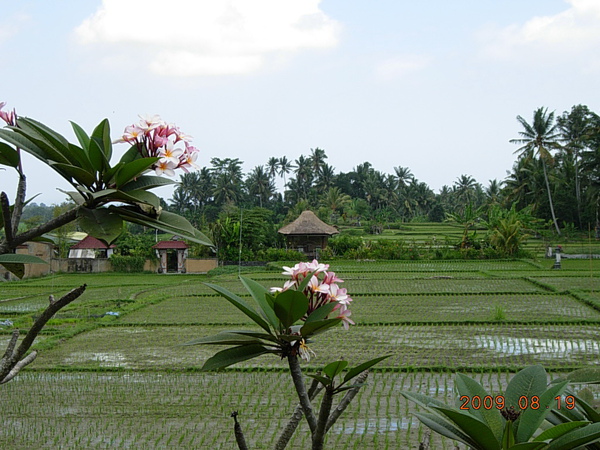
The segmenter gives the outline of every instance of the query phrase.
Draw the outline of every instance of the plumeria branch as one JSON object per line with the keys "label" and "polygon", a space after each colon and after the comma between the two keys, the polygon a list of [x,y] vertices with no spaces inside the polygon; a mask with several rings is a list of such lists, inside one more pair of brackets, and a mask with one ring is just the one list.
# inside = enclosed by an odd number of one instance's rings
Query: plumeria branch
{"label": "plumeria branch", "polygon": [[0,363],[0,384],[6,383],[16,376],[20,370],[35,359],[37,353],[33,352],[24,357],[38,335],[49,320],[61,309],[82,295],[86,288],[85,283],[83,285],[70,291],[58,300],[52,301],[34,323],[25,336],[19,347],[15,350],[16,345],[19,335],[19,331],[15,330]]}
{"label": "plumeria branch", "polygon": [[[282,432],[275,446],[275,450],[284,450],[303,417],[303,412],[302,405],[298,404],[288,423]],[[317,379],[313,379],[308,391],[308,396],[310,401],[314,400],[314,399],[323,388]]]}
{"label": "plumeria branch", "polygon": [[310,399],[307,392],[298,358],[294,355],[288,355],[287,357],[291,375],[302,409],[313,435],[317,427],[317,419],[314,413]]}
{"label": "plumeria branch", "polygon": [[322,450],[323,448],[326,431],[326,427],[333,402],[334,390],[332,385],[325,387],[325,391],[322,399],[316,428],[313,434],[312,447],[313,450]]}
{"label": "plumeria branch", "polygon": [[327,432],[335,423],[357,394],[366,380],[368,376],[368,370],[364,370],[356,379],[355,383],[356,385],[347,391],[346,395],[342,399],[338,405],[333,411],[329,417],[326,425],[325,432]]}

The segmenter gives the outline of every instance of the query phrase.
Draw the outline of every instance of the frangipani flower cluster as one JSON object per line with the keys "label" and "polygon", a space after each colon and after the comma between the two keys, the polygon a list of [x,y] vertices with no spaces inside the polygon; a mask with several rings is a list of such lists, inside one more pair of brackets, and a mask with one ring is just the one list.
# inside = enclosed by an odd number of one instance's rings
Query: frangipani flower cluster
{"label": "frangipani flower cluster", "polygon": [[190,144],[191,136],[184,133],[175,125],[164,122],[157,114],[153,116],[140,116],[141,120],[137,124],[133,124],[125,128],[123,136],[115,142],[125,142],[137,146],[140,153],[143,157],[156,157],[160,158],[152,167],[158,175],[175,176],[175,169],[181,169],[187,173],[192,169],[199,168],[195,163],[199,150]]}
{"label": "frangipani flower cluster", "polygon": [[0,118],[10,126],[15,126],[16,122],[16,112],[14,109],[11,111],[2,111],[2,109],[6,104],[6,102],[0,102]]}
{"label": "frangipani flower cluster", "polygon": [[351,313],[348,308],[353,299],[348,296],[346,288],[340,288],[338,284],[345,281],[336,276],[335,272],[327,271],[330,265],[319,263],[316,259],[311,262],[302,262],[297,264],[293,267],[284,266],[282,274],[290,276],[290,280],[286,281],[283,288],[272,287],[271,292],[281,292],[293,288],[297,288],[307,276],[311,277],[306,287],[303,292],[309,301],[309,305],[306,315],[303,320],[314,311],[318,308],[329,303],[338,302],[333,311],[342,322],[343,326],[348,329],[350,324],[356,324],[350,319]]}

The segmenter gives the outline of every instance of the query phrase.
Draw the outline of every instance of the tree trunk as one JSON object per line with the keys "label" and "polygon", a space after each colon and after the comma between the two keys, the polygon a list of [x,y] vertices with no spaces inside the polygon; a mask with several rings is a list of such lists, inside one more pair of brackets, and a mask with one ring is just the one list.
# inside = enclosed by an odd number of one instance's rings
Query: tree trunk
{"label": "tree trunk", "polygon": [[561,236],[561,232],[559,227],[557,221],[555,214],[554,209],[549,182],[545,161],[542,158],[542,163],[544,175],[545,182],[547,189],[548,196],[551,213],[554,225],[556,229],[558,235]]}

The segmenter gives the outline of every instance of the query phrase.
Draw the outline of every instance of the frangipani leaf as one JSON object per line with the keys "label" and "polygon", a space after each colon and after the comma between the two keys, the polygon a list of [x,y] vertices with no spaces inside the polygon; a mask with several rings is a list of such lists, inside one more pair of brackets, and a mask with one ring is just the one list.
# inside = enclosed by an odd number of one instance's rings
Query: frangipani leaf
{"label": "frangipani leaf", "polygon": [[278,341],[276,337],[274,335],[256,331],[246,330],[228,330],[229,333],[232,333],[240,335],[248,336],[277,343]]}
{"label": "frangipani leaf", "polygon": [[305,277],[299,284],[296,288],[297,291],[302,292],[305,290],[308,285],[314,274],[314,272],[308,273]]}
{"label": "frangipani leaf", "polygon": [[511,447],[510,446],[510,450],[540,450],[544,449],[545,450],[547,445],[546,443],[538,442],[525,442],[527,443],[522,443],[516,444]]}
{"label": "frangipani leaf", "polygon": [[194,339],[183,344],[184,346],[197,345],[238,345],[259,344],[263,344],[262,339],[229,332],[222,332],[215,335],[211,336]]}
{"label": "frangipani leaf", "polygon": [[67,195],[78,205],[83,205],[86,201],[86,200],[79,191],[65,191],[61,189],[57,188],[60,192],[62,192]]}
{"label": "frangipani leaf", "polygon": [[237,308],[262,328],[269,334],[271,334],[271,331],[267,322],[249,305],[241,298],[235,294],[220,286],[215,284],[207,283],[203,283],[207,286],[214,290],[226,299]]}
{"label": "frangipani leaf", "polygon": [[88,150],[89,148],[90,138],[87,134],[83,129],[83,128],[76,123],[72,121],[70,121],[72,127],[77,139],[81,146],[84,150]]}
{"label": "frangipani leaf", "polygon": [[337,325],[341,322],[341,319],[336,318],[332,319],[327,319],[314,321],[310,322],[306,321],[304,325],[300,329],[300,333],[305,339],[315,335],[323,332]]}
{"label": "frangipani leaf", "polygon": [[[577,396],[573,395],[576,400],[577,409],[582,411],[585,418],[592,422],[600,422],[600,413],[591,405],[585,400],[581,396],[586,393],[581,391],[583,390],[579,391]],[[570,412],[575,412],[575,410],[571,410]]]}
{"label": "frangipani leaf", "polygon": [[[489,409],[483,408],[477,409],[471,408],[467,411],[475,417],[486,423],[487,425],[492,431],[497,441],[500,441],[504,431],[505,425],[505,420],[500,413],[498,409],[494,408]],[[482,399],[489,395],[481,385],[471,378],[463,374],[456,374],[455,385],[460,396],[466,396],[471,399],[477,396]]]}
{"label": "frangipani leaf", "polygon": [[[517,422],[515,424],[516,430],[515,434],[517,443],[529,441],[532,436],[541,425],[551,408],[556,408],[557,401],[554,399],[563,393],[566,388],[568,381],[559,384],[553,385],[539,396],[539,408],[534,409],[530,407],[522,411]],[[531,401],[531,397],[527,398]]]}
{"label": "frangipani leaf", "polygon": [[113,242],[123,231],[123,221],[120,216],[105,208],[87,209],[89,208],[81,208],[78,213],[78,222],[82,229],[89,234],[109,244]]}
{"label": "frangipani leaf", "polygon": [[56,148],[60,149],[68,147],[69,143],[68,140],[58,133],[44,124],[34,119],[30,118],[23,118],[19,117],[18,122],[19,127],[23,127],[23,121],[33,128],[42,136]]}
{"label": "frangipani leaf", "polygon": [[325,319],[332,312],[335,307],[339,305],[337,302],[331,302],[321,306],[315,310],[307,317],[306,322],[307,323],[319,320],[319,321]]}
{"label": "frangipani leaf", "polygon": [[111,199],[120,200],[131,204],[142,203],[152,206],[156,212],[160,210],[160,199],[154,193],[143,190],[133,190],[126,192],[119,190],[114,190],[110,189],[95,193],[94,198],[101,198],[95,196],[102,192],[106,192],[105,195]]}
{"label": "frangipani leaf", "polygon": [[115,175],[115,180],[118,187],[120,187],[128,183],[137,177],[150,168],[151,165],[158,161],[159,158],[155,157],[150,157],[146,158],[141,158],[125,164],[122,166],[120,168]]}
{"label": "frangipani leaf", "polygon": [[361,373],[370,368],[381,361],[388,358],[393,355],[385,355],[365,362],[349,370],[346,374],[343,381],[345,383],[357,376]]}
{"label": "frangipani leaf", "polygon": [[0,142],[0,164],[12,167],[17,167],[20,159],[17,151],[7,144]]}
{"label": "frangipani leaf", "polygon": [[[432,406],[435,406],[447,408],[447,405],[442,402],[441,401],[431,397],[418,393],[403,391],[399,392],[407,399],[412,401],[425,408],[431,409]],[[432,410],[437,414],[439,413],[435,410]]]}
{"label": "frangipani leaf", "polygon": [[503,435],[502,434],[501,445],[502,449],[508,449],[512,448],[515,444],[515,438],[513,426],[513,422],[507,419],[506,423]]}
{"label": "frangipani leaf", "polygon": [[305,295],[302,292],[293,290],[288,290],[280,293],[275,297],[274,304],[274,310],[275,314],[280,321],[284,329],[288,328],[305,315],[308,309],[309,302]]}
{"label": "frangipani leaf", "polygon": [[44,163],[48,164],[48,158],[45,152],[34,143],[30,140],[23,136],[13,131],[10,131],[6,129],[0,129],[0,138],[9,143],[31,154],[39,159]]}
{"label": "frangipani leaf", "polygon": [[323,372],[331,379],[332,379],[340,373],[348,366],[348,362],[343,360],[339,360],[341,361],[336,361],[329,364],[323,368]]}
{"label": "frangipani leaf", "polygon": [[322,375],[313,374],[309,374],[308,377],[315,379],[325,386],[328,386],[334,381],[326,377],[320,376]]}
{"label": "frangipani leaf", "polygon": [[544,431],[533,440],[536,441],[540,441],[553,440],[561,436],[570,431],[584,426],[590,423],[586,421],[570,421],[572,422],[563,423],[552,427]]}
{"label": "frangipani leaf", "polygon": [[471,414],[462,412],[454,409],[432,406],[432,408],[437,410],[453,422],[478,445],[475,447],[487,450],[500,450],[500,446],[499,441],[490,427],[483,421]]}
{"label": "frangipani leaf", "polygon": [[600,368],[593,367],[591,368],[584,368],[576,370],[562,377],[560,377],[551,381],[551,384],[556,383],[567,380],[571,383],[598,384],[600,383]]}
{"label": "frangipani leaf", "polygon": [[175,181],[165,177],[156,176],[152,175],[144,175],[140,176],[133,180],[120,187],[121,191],[127,191],[140,189],[147,190],[152,188],[175,184]]}
{"label": "frangipani leaf", "polygon": [[201,369],[206,371],[222,369],[236,363],[240,362],[260,356],[269,352],[269,350],[263,346],[258,344],[252,344],[248,345],[243,345],[223,350],[217,353],[206,361]]}
{"label": "frangipani leaf", "polygon": [[110,136],[110,125],[108,119],[104,118],[97,126],[92,133],[92,140],[96,140],[100,145],[106,160],[110,161],[112,154],[112,142]]}
{"label": "frangipani leaf", "polygon": [[269,293],[268,289],[252,279],[242,276],[240,276],[240,280],[250,294],[260,307],[263,316],[270,324],[275,329],[279,329],[280,322],[275,313],[272,306],[268,302],[266,297]]}
{"label": "frangipani leaf", "polygon": [[100,145],[96,139],[92,139],[89,143],[88,152],[89,158],[95,172],[104,173],[109,166],[109,163],[105,156],[103,151]]}
{"label": "frangipani leaf", "polygon": [[212,242],[202,233],[194,229],[186,219],[177,215],[163,210],[158,218],[151,217],[137,210],[133,207],[123,206],[109,206],[110,210],[116,212],[126,221],[153,228],[180,236],[184,238],[203,245],[213,246]]}
{"label": "frangipani leaf", "polygon": [[593,423],[571,431],[554,440],[548,445],[547,450],[569,450],[579,448],[597,441],[600,439],[600,423]]}
{"label": "frangipani leaf", "polygon": [[73,165],[54,162],[52,160],[49,164],[57,171],[66,178],[69,179],[70,178],[87,187],[87,188],[91,188],[96,182],[96,178],[89,172],[79,167]]}
{"label": "frangipani leaf", "polygon": [[541,365],[535,365],[527,367],[516,374],[510,381],[505,391],[505,400],[506,408],[514,407],[515,411],[519,410],[519,399],[523,396],[530,399],[534,396],[539,396],[546,391],[547,383],[547,373]]}
{"label": "frangipani leaf", "polygon": [[459,441],[474,449],[479,448],[474,440],[472,439],[459,428],[451,421],[446,418],[446,417],[430,413],[415,413],[414,415],[425,425],[434,431],[453,440]]}

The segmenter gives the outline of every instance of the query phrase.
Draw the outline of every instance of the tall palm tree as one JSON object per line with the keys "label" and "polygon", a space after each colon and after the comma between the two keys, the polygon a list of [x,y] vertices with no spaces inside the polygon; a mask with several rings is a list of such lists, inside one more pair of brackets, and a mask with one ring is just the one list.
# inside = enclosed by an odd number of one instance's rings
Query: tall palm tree
{"label": "tall palm tree", "polygon": [[563,115],[557,118],[557,123],[565,143],[565,150],[572,153],[574,158],[576,200],[577,202],[577,213],[580,229],[582,225],[581,218],[581,196],[580,173],[579,163],[581,154],[585,148],[588,140],[593,131],[594,126],[598,123],[599,118],[598,115],[590,111],[586,105],[577,105],[572,107],[570,112],[563,112]]}
{"label": "tall palm tree", "polygon": [[235,204],[240,200],[242,193],[242,182],[243,176],[242,167],[242,162],[237,158],[233,159],[229,158],[222,159],[218,158],[212,158],[210,163],[214,166],[211,169],[214,181],[214,185],[212,193],[217,204],[222,205],[230,202]]}
{"label": "tall palm tree", "polygon": [[263,166],[256,166],[250,173],[246,180],[246,186],[252,200],[258,197],[259,201],[259,206],[262,207],[266,205],[275,192],[274,181],[265,170]]}
{"label": "tall palm tree", "polygon": [[275,157],[271,157],[268,159],[267,166],[267,172],[270,178],[273,180],[278,173],[279,165],[279,159]]}
{"label": "tall palm tree", "polygon": [[394,167],[395,175],[398,181],[399,187],[406,187],[414,179],[414,175],[413,175],[408,167],[398,166]]}
{"label": "tall palm tree", "polygon": [[286,179],[286,175],[292,172],[292,171],[295,167],[292,163],[292,162],[288,160],[286,156],[282,156],[278,161],[278,171],[279,175],[283,177],[284,183],[284,188],[287,183]]}
{"label": "tall palm tree", "polygon": [[500,198],[501,192],[501,187],[503,183],[499,182],[496,178],[492,180],[489,180],[489,185],[485,189],[485,193],[488,203],[498,203]]}
{"label": "tall palm tree", "polygon": [[324,162],[321,168],[319,175],[318,173],[318,178],[316,182],[317,187],[321,190],[321,192],[325,191],[333,186],[335,175],[335,171],[334,167]]}
{"label": "tall palm tree", "polygon": [[541,161],[542,165],[552,219],[558,235],[561,236],[561,232],[555,214],[550,185],[547,170],[547,165],[553,163],[552,151],[560,148],[560,141],[561,137],[558,129],[558,125],[554,122],[554,112],[548,113],[547,108],[541,107],[535,110],[532,124],[529,124],[522,116],[517,116],[518,122],[523,126],[523,130],[518,133],[522,138],[509,140],[509,142],[521,145],[514,153],[518,152],[521,158],[537,158]]}
{"label": "tall palm tree", "polygon": [[453,185],[453,189],[455,190],[457,198],[460,202],[458,203],[467,204],[472,202],[472,197],[476,188],[477,182],[473,177],[463,174],[462,174]]}
{"label": "tall palm tree", "polygon": [[295,160],[296,170],[295,169],[297,187],[300,189],[303,200],[308,198],[308,192],[312,185],[314,178],[314,173],[312,169],[312,160],[302,155],[297,159]]}
{"label": "tall palm tree", "polygon": [[309,158],[315,175],[315,178],[319,176],[321,172],[324,163],[327,158],[327,156],[324,150],[317,147],[317,148],[311,150],[311,154]]}
{"label": "tall palm tree", "polygon": [[322,197],[321,201],[324,206],[331,210],[330,217],[330,222],[336,222],[336,213],[341,212],[344,207],[349,203],[351,199],[348,195],[343,193],[338,187],[330,187],[327,191]]}

